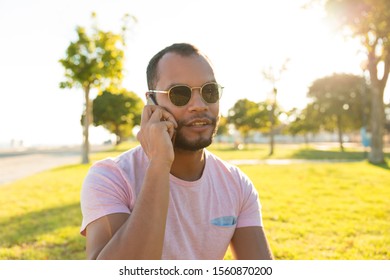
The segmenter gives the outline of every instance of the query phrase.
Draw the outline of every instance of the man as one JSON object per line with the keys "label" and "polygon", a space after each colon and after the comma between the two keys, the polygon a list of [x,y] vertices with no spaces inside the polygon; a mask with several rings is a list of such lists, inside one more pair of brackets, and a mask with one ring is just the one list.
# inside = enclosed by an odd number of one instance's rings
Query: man
{"label": "man", "polygon": [[106,159],[95,164],[88,173],[84,183],[81,198],[83,221],[81,232],[86,235],[86,251],[88,259],[222,259],[230,243],[235,259],[273,259],[262,225],[260,206],[257,193],[249,179],[239,169],[224,162],[204,149],[211,144],[216,130],[219,117],[219,101],[223,88],[217,83],[212,66],[207,57],[192,45],[186,44],[175,44],[162,50],[151,59],[147,69],[147,79],[149,90],[146,94],[148,102],[144,109],[141,122],[141,128],[137,136],[141,145],[128,151],[114,159]]}

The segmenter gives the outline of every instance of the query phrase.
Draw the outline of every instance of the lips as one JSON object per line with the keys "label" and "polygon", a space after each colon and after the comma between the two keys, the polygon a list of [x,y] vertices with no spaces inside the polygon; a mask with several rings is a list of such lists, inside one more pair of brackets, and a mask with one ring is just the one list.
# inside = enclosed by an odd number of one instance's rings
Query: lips
{"label": "lips", "polygon": [[185,126],[196,127],[198,127],[212,124],[212,121],[210,119],[204,118],[200,118],[202,119],[194,119],[186,123],[185,122]]}

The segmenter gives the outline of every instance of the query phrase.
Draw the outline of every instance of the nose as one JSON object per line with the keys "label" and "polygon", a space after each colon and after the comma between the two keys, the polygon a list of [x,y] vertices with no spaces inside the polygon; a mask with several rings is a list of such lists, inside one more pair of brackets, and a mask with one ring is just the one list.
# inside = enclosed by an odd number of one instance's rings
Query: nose
{"label": "nose", "polygon": [[197,88],[192,88],[192,94],[191,99],[189,103],[189,109],[192,111],[202,111],[207,110],[208,106],[208,105],[203,99],[201,95],[201,88],[199,87],[195,87]]}

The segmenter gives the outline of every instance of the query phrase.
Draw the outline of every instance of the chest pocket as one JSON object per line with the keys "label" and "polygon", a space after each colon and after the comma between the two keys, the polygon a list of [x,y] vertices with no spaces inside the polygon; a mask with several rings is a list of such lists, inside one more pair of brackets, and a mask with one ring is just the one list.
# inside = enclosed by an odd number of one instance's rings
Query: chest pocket
{"label": "chest pocket", "polygon": [[237,222],[237,218],[234,216],[224,216],[216,218],[215,218],[211,220],[211,224],[216,225],[214,226],[229,227],[235,226]]}

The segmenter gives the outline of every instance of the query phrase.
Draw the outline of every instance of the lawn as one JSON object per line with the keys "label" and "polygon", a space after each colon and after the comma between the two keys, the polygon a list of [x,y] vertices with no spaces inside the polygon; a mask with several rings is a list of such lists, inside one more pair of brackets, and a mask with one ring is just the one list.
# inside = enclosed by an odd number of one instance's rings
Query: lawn
{"label": "lawn", "polygon": [[[373,259],[377,260],[390,259],[390,174],[388,165],[377,166],[367,163],[364,159],[364,154],[359,149],[351,149],[342,153],[335,149],[324,150],[314,147],[284,145],[276,147],[276,154],[271,158],[348,159],[356,162],[324,163],[277,165],[243,165],[239,167],[249,175],[259,191],[263,208],[263,219],[267,235],[276,259]],[[0,187],[0,259],[84,259],[85,239],[78,234],[81,218],[79,203],[80,186],[90,165],[68,165],[37,174]],[[267,159],[268,146],[264,145],[249,146],[239,151],[224,145],[214,145],[210,149],[224,159]],[[92,159],[96,160],[120,153],[130,146],[123,146],[118,149],[92,155]],[[229,251],[225,258],[232,258]]]}
{"label": "lawn", "polygon": [[390,259],[390,173],[388,169],[373,166],[365,162],[350,163],[300,164],[272,166],[267,165],[259,166],[242,166],[242,170],[248,174],[258,189],[263,208],[263,218],[266,230],[275,258],[280,259],[356,259],[362,260],[373,259]]}

